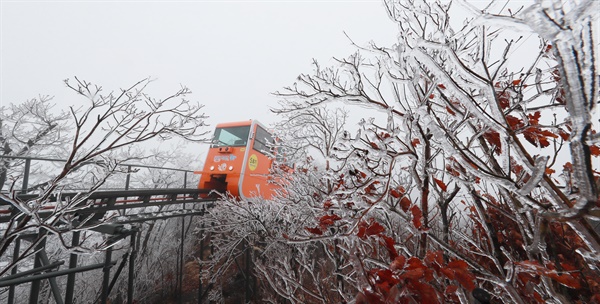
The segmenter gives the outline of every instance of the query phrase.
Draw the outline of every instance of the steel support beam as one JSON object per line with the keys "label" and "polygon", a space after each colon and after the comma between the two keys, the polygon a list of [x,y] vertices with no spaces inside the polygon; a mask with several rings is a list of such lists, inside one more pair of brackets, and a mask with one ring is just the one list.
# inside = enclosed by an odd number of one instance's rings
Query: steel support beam
{"label": "steel support beam", "polygon": [[[67,282],[65,298],[65,302],[68,304],[73,304],[74,289],[75,283],[76,273],[70,273],[67,278]],[[78,254],[71,253],[69,261],[69,270],[77,267]],[[75,247],[79,245],[80,231],[75,231],[72,236],[71,247]]]}
{"label": "steel support beam", "polygon": [[39,267],[39,268],[27,270],[16,274],[3,277],[0,280],[0,284],[3,284],[3,282],[8,281],[15,279],[25,277],[34,274],[38,274],[46,271],[52,269],[59,267],[59,266],[64,264],[64,261],[58,261],[51,264]]}
{"label": "steel support beam", "polygon": [[[55,300],[56,304],[64,304],[61,294],[60,289],[57,284],[56,281],[55,277],[50,277],[52,278],[48,278],[53,296]],[[40,251],[40,258],[43,265],[45,266],[50,264],[47,254],[44,247],[44,250]]]}
{"label": "steel support beam", "polygon": [[[184,259],[184,251],[185,229],[185,216],[181,217],[181,227],[180,246],[180,250],[178,259],[179,261],[179,267],[178,288],[179,294],[178,299],[178,303],[181,304],[183,299],[182,286],[183,279]],[[185,210],[185,204],[183,204],[183,210]]]}
{"label": "steel support beam", "polygon": [[205,226],[202,222],[200,233],[199,235],[200,239],[200,253],[199,270],[199,274],[198,281],[199,279],[198,298],[198,304],[202,304],[203,293],[202,274],[202,270],[204,254],[204,230]]}
{"label": "steel support beam", "polygon": [[106,252],[104,265],[103,270],[104,275],[103,276],[103,281],[101,299],[101,304],[105,304],[109,302],[108,301],[109,290],[108,290],[110,278],[110,270],[113,264],[111,263],[112,253],[112,247],[109,247]]}
{"label": "steel support beam", "polygon": [[[25,283],[34,281],[35,280],[41,280],[53,277],[56,277],[72,273],[83,272],[96,269],[105,267],[106,263],[97,264],[79,267],[74,269],[68,269],[50,272],[45,273],[28,277],[21,278],[5,281],[0,281],[0,287],[3,287]],[[111,266],[117,263],[115,262],[110,262]]]}
{"label": "steel support beam", "polygon": [[131,253],[129,259],[128,278],[127,301],[128,304],[133,304],[134,289],[135,267],[135,258],[137,254],[136,238],[138,230],[133,228],[133,234],[131,235],[130,242]]}
{"label": "steel support beam", "polygon": [[125,186],[125,190],[129,190],[130,181],[131,169],[131,165],[128,165],[127,168],[127,172]]}
{"label": "steel support beam", "polygon": [[[46,239],[45,235],[47,230],[40,230],[37,238],[41,241],[36,245],[35,249],[37,252],[35,255],[33,268],[35,269],[43,266],[41,262],[41,251],[45,249],[45,243]],[[40,290],[41,283],[42,282],[38,279],[32,281],[30,291],[29,304],[38,304],[38,298]]]}
{"label": "steel support beam", "polygon": [[26,159],[25,161],[25,165],[23,179],[22,189],[22,193],[27,193],[28,189],[28,184],[30,169],[31,159]]}
{"label": "steel support beam", "polygon": [[[21,240],[18,236],[15,241],[15,246],[13,250],[13,263],[18,259],[20,251],[20,244]],[[8,304],[13,304],[14,300],[15,292],[15,286],[10,286],[9,291],[8,300]],[[18,270],[18,266],[14,265],[12,270],[11,271],[11,275],[16,275]]]}

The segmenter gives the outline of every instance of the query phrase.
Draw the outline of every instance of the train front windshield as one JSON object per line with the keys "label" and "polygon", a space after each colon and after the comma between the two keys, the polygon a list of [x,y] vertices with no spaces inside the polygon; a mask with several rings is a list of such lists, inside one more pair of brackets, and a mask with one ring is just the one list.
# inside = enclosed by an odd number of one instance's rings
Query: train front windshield
{"label": "train front windshield", "polygon": [[214,138],[212,143],[212,147],[238,146],[246,146],[249,135],[250,130],[250,126],[242,126],[238,127],[216,128]]}

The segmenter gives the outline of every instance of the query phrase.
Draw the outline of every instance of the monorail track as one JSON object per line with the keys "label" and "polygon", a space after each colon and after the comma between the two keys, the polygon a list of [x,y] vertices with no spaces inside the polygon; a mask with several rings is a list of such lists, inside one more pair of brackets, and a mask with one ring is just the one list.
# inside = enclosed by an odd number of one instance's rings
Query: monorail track
{"label": "monorail track", "polygon": [[[219,194],[208,189],[196,189],[182,188],[180,189],[153,189],[109,191],[97,191],[87,196],[77,205],[60,212],[64,214],[72,214],[81,217],[91,217],[99,221],[108,211],[121,211],[138,208],[157,207],[189,203],[200,204],[209,209],[218,198]],[[116,219],[110,222],[127,223],[140,222],[189,215],[197,215],[194,210],[170,210],[165,214],[161,215],[161,211],[155,212],[143,213],[130,216],[123,214],[116,215]],[[76,192],[72,192],[51,196],[39,209],[38,214],[42,219],[51,216],[57,212],[57,206],[75,198],[80,194]],[[23,212],[20,208],[4,197],[0,197],[0,223],[6,223]],[[38,196],[34,194],[20,194],[15,197],[22,204],[35,203]]]}
{"label": "monorail track", "polygon": [[[47,221],[54,229],[72,233],[72,246],[79,244],[80,231],[85,230],[95,231],[107,235],[109,242],[113,243],[126,238],[130,238],[130,249],[112,276],[110,269],[118,263],[112,257],[113,247],[109,246],[105,251],[105,262],[98,264],[79,266],[77,254],[69,254],[68,268],[58,269],[68,261],[50,261],[46,253],[44,237],[47,233],[42,229],[23,232],[17,239],[14,248],[13,263],[17,263],[16,255],[20,250],[21,242],[37,243],[33,269],[19,272],[17,267],[13,267],[10,272],[0,278],[0,288],[9,287],[7,303],[11,304],[15,302],[15,286],[25,283],[31,283],[29,295],[29,304],[38,303],[42,280],[49,280],[50,288],[56,303],[74,303],[75,276],[77,273],[103,269],[100,303],[108,303],[108,297],[125,265],[129,264],[127,303],[134,303],[134,266],[137,249],[136,240],[140,231],[138,223],[175,218],[181,219],[180,251],[176,268],[179,275],[179,288],[181,288],[184,261],[183,246],[185,239],[185,216],[202,216],[220,199],[220,194],[208,189],[159,189],[104,191],[99,191],[86,195],[75,192],[52,196],[35,209],[33,207],[39,197],[35,194],[19,194],[14,197],[0,196],[0,225],[10,225],[9,222],[20,221],[29,216],[35,216],[38,221]],[[54,222],[52,216],[70,217],[74,221],[81,221],[76,230],[70,231],[67,223],[59,221]],[[67,276],[65,291],[57,284],[56,277]],[[79,202],[61,210],[67,202],[73,203],[73,199]],[[163,210],[167,205],[176,207]],[[153,210],[147,207],[158,207]]]}

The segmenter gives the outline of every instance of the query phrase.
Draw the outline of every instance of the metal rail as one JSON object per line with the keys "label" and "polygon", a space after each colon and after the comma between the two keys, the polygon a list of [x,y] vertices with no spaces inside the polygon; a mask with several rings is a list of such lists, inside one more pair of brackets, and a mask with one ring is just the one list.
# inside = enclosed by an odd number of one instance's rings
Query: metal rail
{"label": "metal rail", "polygon": [[[71,193],[63,193],[60,195],[53,195],[43,202],[37,202],[42,204],[41,209],[37,214],[42,218],[52,215],[59,204],[56,202],[63,202],[67,200],[80,199],[82,203],[67,210],[60,212],[63,214],[76,214],[80,216],[94,214],[94,218],[100,218],[108,211],[171,205],[187,203],[203,203],[215,201],[215,198],[210,198],[211,190],[205,189],[189,189],[184,188],[180,189],[125,190],[113,191],[98,191],[91,194]],[[12,199],[0,197],[0,223],[5,223],[10,221],[16,214],[21,213],[15,204],[34,202],[40,197],[35,194],[18,194]],[[81,206],[85,206],[82,210]]]}
{"label": "metal rail", "polygon": [[[23,179],[21,189],[21,193],[26,193],[30,190],[29,187],[29,179],[31,164],[32,160],[38,161],[57,162],[66,162],[67,160],[63,159],[38,157],[20,156],[0,155],[0,159],[6,158],[9,159],[16,159],[25,161],[24,166]],[[131,168],[138,168],[157,169],[170,171],[183,172],[183,188],[186,188],[188,177],[188,173],[194,174],[193,170],[182,169],[178,168],[162,167],[139,164],[124,163],[120,166],[127,166],[127,173],[124,187],[125,191],[129,189],[131,177],[131,174],[135,172]],[[82,164],[81,166],[90,165],[98,165],[103,163],[101,161],[95,162],[90,161]]]}
{"label": "metal rail", "polygon": [[[22,206],[33,205],[39,206],[34,216],[43,221],[59,214],[73,216],[85,224],[77,227],[76,231],[70,231],[71,227],[60,221],[54,221],[53,228],[64,233],[72,233],[72,246],[78,246],[81,230],[91,230],[108,235],[110,243],[130,237],[130,253],[121,263],[111,279],[111,269],[116,263],[112,258],[112,246],[106,250],[104,262],[96,265],[78,266],[78,254],[70,254],[68,264],[64,261],[49,261],[45,251],[46,230],[41,228],[27,236],[23,235],[17,237],[13,243],[13,263],[11,271],[0,278],[0,287],[9,287],[8,303],[15,303],[15,286],[30,282],[29,303],[37,303],[42,280],[48,280],[52,295],[57,303],[73,303],[75,296],[75,274],[82,272],[103,269],[102,289],[98,301],[107,303],[116,280],[124,268],[126,259],[129,271],[127,297],[127,303],[133,303],[135,290],[133,290],[135,276],[133,272],[139,237],[139,232],[135,224],[143,222],[181,218],[182,225],[180,251],[185,241],[184,225],[186,216],[203,216],[216,203],[217,197],[210,190],[185,188],[187,183],[187,174],[194,172],[189,170],[132,164],[122,164],[128,167],[124,190],[98,191],[91,193],[73,191],[51,196],[41,202],[39,194],[29,193],[29,172],[32,161],[65,162],[62,159],[0,155],[0,159],[5,158],[24,160],[21,192],[5,193],[0,198],[0,224],[23,219],[23,214],[28,215],[29,209]],[[184,172],[182,189],[129,189],[130,176],[134,171],[134,167]],[[18,257],[24,242],[32,243],[40,240],[36,247],[33,269],[19,272],[17,266],[20,261]],[[181,206],[164,212],[149,212],[143,208],[161,206]],[[67,276],[66,287],[59,287],[55,278],[61,276]],[[183,274],[184,258],[180,255],[177,268],[181,277]],[[107,221],[103,217],[112,210],[121,213]],[[65,210],[60,208],[67,202],[71,202],[75,200],[79,202]],[[134,214],[126,214],[126,210],[135,210]],[[59,269],[60,265],[68,265],[66,269]],[[128,224],[134,224],[130,229],[124,227]],[[177,287],[181,289],[181,279]],[[186,205],[195,207],[186,209]]]}
{"label": "metal rail", "polygon": [[[130,224],[175,218],[185,218],[185,216],[203,216],[208,208],[213,207],[217,198],[212,196],[211,191],[206,189],[180,189],[127,190],[111,191],[98,191],[90,194],[72,193],[66,193],[51,196],[42,202],[42,210],[36,214],[42,219],[52,216],[61,202],[76,199],[82,200],[78,206],[73,206],[72,211],[63,210],[61,214],[72,214],[86,220],[86,225],[77,229],[84,230],[88,229],[111,235],[114,240],[130,237],[133,245],[132,254],[129,259],[129,270],[133,269],[135,258],[135,240],[137,232],[123,228],[123,224]],[[10,275],[0,278],[0,287],[9,287],[9,303],[13,303],[15,286],[24,283],[32,282],[29,303],[37,303],[41,280],[49,279],[52,293],[57,303],[72,303],[74,299],[75,274],[81,272],[102,268],[104,273],[100,303],[107,303],[114,283],[125,264],[119,266],[120,270],[110,279],[110,269],[116,262],[112,261],[110,247],[106,253],[105,262],[97,265],[77,266],[77,255],[71,255],[67,269],[58,270],[57,266],[65,263],[65,261],[51,262],[46,259],[44,243],[40,243],[35,260],[34,269],[18,273],[15,266]],[[20,203],[34,202],[39,199],[39,195],[22,193],[6,198],[0,197],[0,223],[7,223],[23,212],[13,204]],[[116,217],[108,222],[99,222],[108,211],[137,209],[155,206],[167,206],[169,205],[181,205],[180,209],[170,210],[166,213],[156,212],[144,212]],[[54,277],[68,275],[66,290],[64,299]],[[127,303],[133,303],[134,290],[127,290]],[[79,231],[73,231],[73,244],[77,244],[79,240]],[[201,210],[184,208],[186,204],[191,205],[202,205]],[[134,275],[129,273],[128,287],[132,288]],[[19,252],[20,240],[15,243],[14,253]],[[182,277],[183,258],[177,266]],[[185,235],[181,235],[181,247],[185,239]],[[59,222],[56,230],[63,230]],[[68,232],[68,226],[63,229]]]}

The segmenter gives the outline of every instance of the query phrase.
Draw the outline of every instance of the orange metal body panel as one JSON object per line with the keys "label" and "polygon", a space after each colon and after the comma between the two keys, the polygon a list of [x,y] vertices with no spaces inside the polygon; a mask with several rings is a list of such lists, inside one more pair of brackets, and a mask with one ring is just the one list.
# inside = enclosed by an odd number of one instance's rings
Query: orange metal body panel
{"label": "orange metal body panel", "polygon": [[216,129],[222,128],[251,126],[246,146],[210,147],[202,172],[196,172],[202,174],[197,188],[204,189],[210,189],[230,192],[232,196],[245,199],[259,196],[266,199],[271,199],[275,193],[279,186],[272,182],[270,175],[270,171],[273,161],[270,157],[259,151],[254,148],[257,127],[261,125],[255,121],[246,121],[217,124]]}

